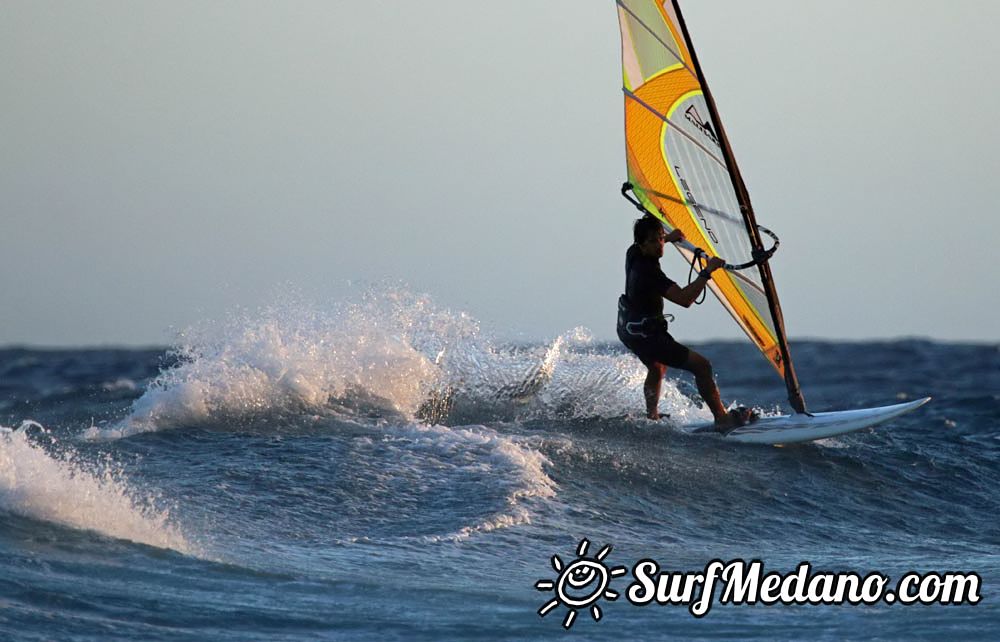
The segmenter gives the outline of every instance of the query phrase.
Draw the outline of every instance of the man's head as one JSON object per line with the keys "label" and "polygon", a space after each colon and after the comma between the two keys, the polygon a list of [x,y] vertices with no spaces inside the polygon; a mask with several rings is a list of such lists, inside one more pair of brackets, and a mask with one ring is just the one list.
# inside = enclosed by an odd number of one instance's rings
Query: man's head
{"label": "man's head", "polygon": [[662,257],[666,235],[660,220],[648,214],[635,221],[633,229],[634,242],[639,245],[643,253],[648,256]]}

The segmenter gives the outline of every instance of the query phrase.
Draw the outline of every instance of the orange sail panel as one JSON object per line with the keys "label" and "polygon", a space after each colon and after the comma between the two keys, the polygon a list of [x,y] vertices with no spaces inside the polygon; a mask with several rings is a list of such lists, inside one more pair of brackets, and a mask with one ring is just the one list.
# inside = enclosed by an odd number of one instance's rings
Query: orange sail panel
{"label": "orange sail panel", "polygon": [[[670,1],[648,0],[617,0],[622,41],[623,89],[625,96],[625,125],[628,178],[639,201],[670,228],[681,229],[690,243],[733,264],[751,261],[754,247],[724,151],[723,133],[707,102],[690,44],[686,41],[682,24]],[[709,287],[748,336],[787,381],[786,366],[779,340],[780,324],[773,318],[760,269],[753,268],[738,272],[723,270],[714,271]],[[675,246],[691,261],[691,251]]]}

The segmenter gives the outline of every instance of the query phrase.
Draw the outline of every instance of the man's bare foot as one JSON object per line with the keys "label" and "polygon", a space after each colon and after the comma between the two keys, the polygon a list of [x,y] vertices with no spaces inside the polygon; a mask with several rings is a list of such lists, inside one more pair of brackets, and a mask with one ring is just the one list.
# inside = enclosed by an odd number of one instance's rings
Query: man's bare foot
{"label": "man's bare foot", "polygon": [[741,406],[731,410],[723,417],[715,421],[715,430],[721,433],[726,434],[734,429],[755,421],[759,418],[759,414],[755,411]]}

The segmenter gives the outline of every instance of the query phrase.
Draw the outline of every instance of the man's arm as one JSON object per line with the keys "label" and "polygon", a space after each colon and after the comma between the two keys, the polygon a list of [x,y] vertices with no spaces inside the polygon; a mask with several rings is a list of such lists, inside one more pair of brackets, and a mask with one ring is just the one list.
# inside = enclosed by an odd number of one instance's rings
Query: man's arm
{"label": "man's arm", "polygon": [[711,272],[725,264],[724,260],[718,257],[713,257],[708,260],[705,268],[701,271],[696,279],[683,288],[675,284],[671,285],[663,295],[668,300],[687,309],[701,294],[709,282],[709,278],[702,275]]}

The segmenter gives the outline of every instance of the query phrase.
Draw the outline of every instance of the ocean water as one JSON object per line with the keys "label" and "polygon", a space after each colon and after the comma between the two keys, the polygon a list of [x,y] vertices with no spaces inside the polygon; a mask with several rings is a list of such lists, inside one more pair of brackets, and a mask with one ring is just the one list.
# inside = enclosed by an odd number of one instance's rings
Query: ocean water
{"label": "ocean water", "polygon": [[[670,420],[650,423],[641,417],[643,368],[616,344],[599,343],[579,327],[545,343],[513,345],[492,339],[474,319],[407,292],[383,290],[327,307],[290,301],[190,328],[169,349],[0,349],[0,638],[7,640],[268,640],[355,639],[359,640],[717,638],[750,639],[937,638],[996,639],[1000,610],[1000,346],[911,340],[860,343],[793,341],[792,350],[808,402],[814,411],[883,405],[930,395],[930,405],[875,429],[809,444],[783,447],[740,445],[689,432],[691,425],[711,419],[687,375],[669,372],[661,408]],[[629,576],[610,582],[620,598],[601,600],[599,622],[586,609],[564,630],[568,606],[561,602],[542,618],[537,611],[554,596],[534,584],[557,577],[552,558],[571,563],[585,538],[590,556],[609,543],[606,563],[628,567],[644,557],[676,571],[699,571],[711,560],[760,559],[768,570],[791,572],[802,560],[822,569],[898,576],[905,572],[975,572],[982,578],[981,601],[975,605],[716,605],[701,619],[679,605],[632,606],[625,597]],[[714,363],[724,399],[774,413],[785,408],[783,386],[764,360],[742,341],[696,345]]]}

